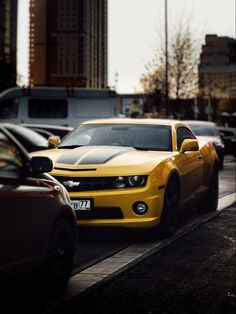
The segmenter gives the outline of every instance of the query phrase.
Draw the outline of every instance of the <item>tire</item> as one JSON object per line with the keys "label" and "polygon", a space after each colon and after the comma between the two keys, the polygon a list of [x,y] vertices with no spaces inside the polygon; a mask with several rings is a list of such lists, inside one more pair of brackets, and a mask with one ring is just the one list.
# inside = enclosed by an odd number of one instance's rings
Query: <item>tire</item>
{"label": "tire", "polygon": [[64,290],[70,278],[73,265],[74,252],[75,248],[75,241],[73,229],[68,221],[64,219],[59,219],[55,224],[51,236],[49,247],[45,274],[46,286],[50,292],[54,292],[56,293]]}
{"label": "tire", "polygon": [[159,227],[160,235],[165,238],[170,236],[174,234],[176,230],[178,217],[177,213],[179,205],[179,185],[176,179],[177,178],[171,178],[167,185],[165,192],[164,200],[164,204]]}
{"label": "tire", "polygon": [[224,156],[222,156],[219,160],[219,169],[222,170],[223,170],[224,166]]}
{"label": "tire", "polygon": [[219,187],[219,172],[217,167],[214,167],[212,174],[211,179],[209,183],[209,187],[206,195],[202,203],[201,210],[205,212],[207,212],[216,211],[218,206]]}

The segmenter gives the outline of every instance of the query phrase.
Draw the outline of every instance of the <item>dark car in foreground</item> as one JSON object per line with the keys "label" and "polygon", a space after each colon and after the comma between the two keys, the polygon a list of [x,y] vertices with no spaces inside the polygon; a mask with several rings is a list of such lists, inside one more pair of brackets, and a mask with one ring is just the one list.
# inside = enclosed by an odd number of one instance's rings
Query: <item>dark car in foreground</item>
{"label": "dark car in foreground", "polygon": [[224,160],[224,152],[225,146],[224,148],[224,143],[215,123],[214,122],[206,121],[192,120],[182,121],[186,123],[193,132],[198,139],[201,139],[209,141],[213,143],[219,159],[219,169],[223,170]]}
{"label": "dark car in foreground", "polygon": [[5,126],[3,127],[9,131],[17,140],[29,153],[35,151],[43,150],[48,148],[48,142],[46,138],[39,134],[35,131],[27,128],[23,126],[11,123],[1,123],[0,125]]}
{"label": "dark car in foreground", "polygon": [[10,288],[11,289],[29,280],[43,283],[44,289],[49,289],[53,291],[60,291],[65,287],[70,277],[72,269],[74,255],[76,235],[76,225],[74,212],[71,207],[68,195],[64,187],[47,173],[52,170],[52,161],[47,157],[34,157],[30,159],[26,151],[4,127],[0,125],[0,246],[1,250],[0,259],[0,291]]}

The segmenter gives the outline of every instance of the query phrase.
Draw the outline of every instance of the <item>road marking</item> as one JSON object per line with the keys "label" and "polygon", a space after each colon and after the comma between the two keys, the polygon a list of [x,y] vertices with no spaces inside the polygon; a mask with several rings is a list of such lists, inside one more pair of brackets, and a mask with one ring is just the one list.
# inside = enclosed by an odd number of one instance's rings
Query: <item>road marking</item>
{"label": "road marking", "polygon": [[153,240],[153,242],[134,244],[107,258],[71,277],[66,290],[60,299],[53,302],[49,308],[55,308],[72,299],[84,296],[86,294],[94,290],[99,286],[138,263],[145,259],[152,254],[169,245],[177,239],[198,227],[200,225],[210,220],[214,217],[218,215],[220,211],[232,205],[236,202],[236,193],[231,193],[220,198],[217,211],[208,213],[198,218],[193,222],[190,223],[178,231],[171,237],[160,241]]}

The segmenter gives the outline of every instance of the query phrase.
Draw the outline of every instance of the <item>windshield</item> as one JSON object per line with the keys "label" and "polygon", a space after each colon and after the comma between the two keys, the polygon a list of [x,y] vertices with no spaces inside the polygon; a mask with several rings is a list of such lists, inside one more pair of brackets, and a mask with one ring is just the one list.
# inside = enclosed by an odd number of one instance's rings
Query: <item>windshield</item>
{"label": "windshield", "polygon": [[189,124],[190,129],[191,129],[196,136],[218,136],[218,134],[217,130],[214,126],[210,125],[206,125],[200,124],[199,125],[195,124],[193,125]]}
{"label": "windshield", "polygon": [[137,149],[151,150],[166,151],[172,151],[171,128],[168,126],[164,126],[123,124],[112,125],[110,124],[99,124],[95,125],[90,124],[88,125],[80,125],[64,138],[58,147],[59,148],[69,148],[87,145],[97,146],[97,145],[120,146],[133,147]]}

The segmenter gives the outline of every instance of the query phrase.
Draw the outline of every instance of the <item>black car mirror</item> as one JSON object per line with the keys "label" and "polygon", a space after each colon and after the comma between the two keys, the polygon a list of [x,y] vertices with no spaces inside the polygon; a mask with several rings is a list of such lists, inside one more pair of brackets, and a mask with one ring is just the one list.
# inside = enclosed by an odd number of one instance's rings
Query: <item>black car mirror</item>
{"label": "black car mirror", "polygon": [[33,156],[30,161],[30,166],[32,171],[38,173],[51,172],[53,168],[53,163],[51,159],[47,157],[37,156]]}
{"label": "black car mirror", "polygon": [[219,132],[221,140],[224,142],[225,137],[224,133],[220,132]]}

